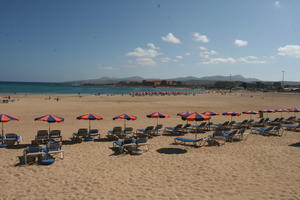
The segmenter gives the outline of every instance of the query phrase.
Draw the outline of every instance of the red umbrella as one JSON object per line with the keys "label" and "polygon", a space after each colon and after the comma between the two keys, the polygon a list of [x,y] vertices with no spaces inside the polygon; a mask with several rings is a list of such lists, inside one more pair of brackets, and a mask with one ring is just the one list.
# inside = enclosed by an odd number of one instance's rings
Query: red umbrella
{"label": "red umbrella", "polygon": [[296,112],[300,112],[300,110],[297,108],[296,108],[289,109],[289,112],[294,112],[294,116],[296,116]]}
{"label": "red umbrella", "polygon": [[59,123],[64,121],[64,118],[53,115],[43,115],[45,116],[38,117],[33,120],[38,121],[44,121],[48,122],[49,126],[49,134],[50,132],[50,124],[53,123]]}
{"label": "red umbrella", "polygon": [[240,116],[241,114],[242,113],[234,112],[226,112],[222,113],[222,115],[226,115],[231,116],[231,122],[232,120],[232,116]]}
{"label": "red umbrella", "polygon": [[250,119],[251,119],[251,115],[255,115],[260,113],[257,111],[246,111],[244,112],[243,113],[243,114],[247,114],[250,115]]}
{"label": "red umbrella", "polygon": [[268,113],[274,113],[276,111],[273,109],[262,109],[264,110],[260,110],[260,112],[267,113],[267,117],[268,117]]}
{"label": "red umbrella", "polygon": [[273,110],[276,112],[280,112],[282,118],[282,113],[285,112],[289,112],[289,110],[287,109],[277,109]]}
{"label": "red umbrella", "polygon": [[207,120],[211,119],[211,117],[204,115],[200,113],[195,112],[195,113],[184,115],[186,116],[182,116],[182,120],[193,121],[200,121]]}
{"label": "red umbrella", "polygon": [[135,120],[138,118],[136,116],[127,114],[123,114],[118,116],[117,116],[113,118],[113,120],[120,119],[124,119],[124,128],[126,128],[126,120]]}
{"label": "red umbrella", "polygon": [[180,117],[187,115],[188,114],[192,114],[192,112],[181,112],[176,114],[178,115],[176,116],[182,116]]}
{"label": "red umbrella", "polygon": [[12,120],[19,120],[19,118],[17,117],[5,114],[0,114],[0,122],[2,122],[2,145],[4,141],[3,142],[4,134],[4,123],[7,122],[8,122]]}
{"label": "red umbrella", "polygon": [[157,118],[157,126],[158,124],[158,119],[161,118],[169,118],[170,116],[169,115],[158,112],[153,112],[155,113],[152,113],[146,116],[149,118]]}
{"label": "red umbrella", "polygon": [[103,118],[103,117],[92,114],[87,114],[79,116],[76,118],[79,120],[89,120],[89,132],[91,129],[91,120],[102,120]]}

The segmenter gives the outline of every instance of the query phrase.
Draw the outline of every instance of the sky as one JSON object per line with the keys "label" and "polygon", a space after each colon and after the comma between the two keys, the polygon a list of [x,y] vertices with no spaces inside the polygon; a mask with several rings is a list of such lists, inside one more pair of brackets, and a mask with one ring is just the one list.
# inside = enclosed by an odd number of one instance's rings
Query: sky
{"label": "sky", "polygon": [[300,0],[294,0],[223,0],[159,0],[87,0],[0,0],[0,81],[15,81],[54,82],[93,79],[105,76],[112,77],[118,77],[141,76],[145,78],[171,78],[187,76],[239,75],[269,81],[281,81],[284,73],[284,80],[300,81]]}

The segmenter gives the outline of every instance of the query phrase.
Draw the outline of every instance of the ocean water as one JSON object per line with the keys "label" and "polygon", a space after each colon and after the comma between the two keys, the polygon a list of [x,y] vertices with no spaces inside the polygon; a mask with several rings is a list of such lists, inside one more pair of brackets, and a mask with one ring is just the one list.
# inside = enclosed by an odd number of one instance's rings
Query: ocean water
{"label": "ocean water", "polygon": [[204,93],[204,91],[198,90],[187,89],[169,88],[162,88],[140,87],[130,87],[108,86],[87,86],[75,85],[63,83],[43,83],[21,82],[0,82],[0,93],[5,94],[80,94],[129,94],[133,92],[175,92],[198,93]]}

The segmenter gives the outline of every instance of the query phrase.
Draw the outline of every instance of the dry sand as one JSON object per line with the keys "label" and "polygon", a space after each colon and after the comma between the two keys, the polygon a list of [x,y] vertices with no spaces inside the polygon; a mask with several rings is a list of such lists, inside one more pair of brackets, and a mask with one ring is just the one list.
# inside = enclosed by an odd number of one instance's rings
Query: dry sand
{"label": "dry sand", "polygon": [[[0,149],[0,199],[233,199],[300,199],[300,132],[285,132],[284,137],[266,137],[258,135],[250,135],[247,141],[228,143],[220,147],[208,147],[196,148],[178,145],[172,145],[173,137],[167,136],[159,136],[150,140],[151,145],[149,151],[140,156],[124,155],[115,156],[111,150],[112,142],[86,142],[70,145],[64,145],[65,159],[58,159],[52,166],[14,166],[17,162],[16,156],[21,155],[24,149]],[[81,97],[68,95],[61,96],[61,101],[47,100],[47,95],[18,95],[16,103],[0,104],[0,112],[20,116],[21,120],[17,122],[9,122],[5,124],[5,131],[18,133],[23,136],[23,144],[28,144],[34,137],[38,129],[48,129],[48,124],[43,122],[34,122],[33,119],[44,114],[55,114],[65,118],[65,122],[51,125],[55,129],[61,129],[65,140],[69,139],[73,132],[82,127],[87,127],[88,122],[76,120],[75,117],[81,114],[90,113],[99,114],[105,118],[101,121],[93,121],[92,126],[101,130],[101,137],[105,137],[106,131],[114,126],[123,125],[123,121],[119,120],[113,121],[112,117],[119,114],[126,113],[137,115],[139,120],[127,122],[130,127],[139,128],[156,123],[156,119],[148,119],[144,115],[157,111],[169,114],[172,118],[159,120],[165,125],[171,126],[182,122],[175,114],[184,111],[213,111],[218,112],[255,110],[265,108],[283,108],[299,106],[300,95],[294,94],[259,93],[245,93],[228,95],[206,94],[195,96],[140,97],[120,96],[95,96],[89,95]],[[158,153],[165,148],[177,148],[174,154]],[[213,122],[222,122],[230,117],[218,116],[213,118]],[[244,115],[234,119],[241,121],[250,117]],[[280,113],[269,114],[270,118],[280,117]],[[287,118],[292,113],[285,113]]]}

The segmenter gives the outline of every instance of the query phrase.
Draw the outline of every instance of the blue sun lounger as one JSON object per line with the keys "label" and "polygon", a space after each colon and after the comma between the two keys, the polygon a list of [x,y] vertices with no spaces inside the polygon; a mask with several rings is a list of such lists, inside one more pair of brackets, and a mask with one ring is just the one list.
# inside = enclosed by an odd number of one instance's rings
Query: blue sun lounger
{"label": "blue sun lounger", "polygon": [[186,145],[184,144],[188,143],[192,143],[192,145],[196,147],[201,146],[203,145],[201,143],[207,140],[208,138],[192,139],[180,137],[176,137],[174,140],[175,144],[179,144],[178,143]]}

